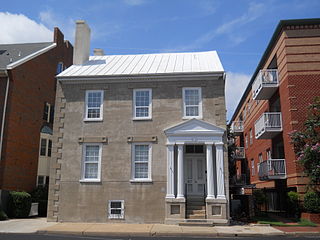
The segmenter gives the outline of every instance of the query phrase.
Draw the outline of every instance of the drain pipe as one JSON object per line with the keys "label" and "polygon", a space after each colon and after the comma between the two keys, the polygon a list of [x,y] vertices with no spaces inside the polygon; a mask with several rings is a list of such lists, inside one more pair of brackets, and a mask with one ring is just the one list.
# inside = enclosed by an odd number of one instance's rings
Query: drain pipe
{"label": "drain pipe", "polygon": [[[2,121],[1,127],[0,144],[0,160],[1,162],[2,154],[3,137],[4,133],[5,119],[6,114],[7,102],[7,101],[9,89],[9,77],[7,71],[5,70],[3,75],[7,77],[7,81],[6,88],[5,96],[3,108]],[[1,76],[1,71],[0,74]]]}

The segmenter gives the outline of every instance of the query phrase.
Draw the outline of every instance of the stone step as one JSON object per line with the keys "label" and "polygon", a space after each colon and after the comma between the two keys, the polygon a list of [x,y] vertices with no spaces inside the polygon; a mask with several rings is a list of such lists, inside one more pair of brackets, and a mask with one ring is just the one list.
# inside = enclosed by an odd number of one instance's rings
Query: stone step
{"label": "stone step", "polygon": [[205,214],[192,214],[188,215],[187,213],[187,219],[205,219]]}
{"label": "stone step", "polygon": [[203,205],[187,205],[187,210],[205,210],[205,206]]}
{"label": "stone step", "polygon": [[203,201],[187,201],[187,205],[205,205],[205,202]]}
{"label": "stone step", "polygon": [[190,220],[186,222],[181,222],[180,221],[179,226],[192,226],[207,227],[213,227],[213,223],[206,222],[206,220],[198,219],[199,220],[201,221],[193,221],[197,219],[193,219],[194,220]]}
{"label": "stone step", "polygon": [[205,214],[205,210],[203,209],[197,210],[199,209],[195,209],[189,210],[188,208],[187,213],[188,215],[197,214]]}

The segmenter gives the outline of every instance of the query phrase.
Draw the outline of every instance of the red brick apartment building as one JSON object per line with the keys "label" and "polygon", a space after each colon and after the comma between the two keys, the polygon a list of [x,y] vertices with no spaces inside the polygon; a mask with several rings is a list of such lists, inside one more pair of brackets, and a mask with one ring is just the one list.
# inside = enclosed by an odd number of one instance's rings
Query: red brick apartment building
{"label": "red brick apartment building", "polygon": [[312,103],[315,97],[320,95],[320,19],[298,19],[296,20],[284,20],[280,21],[235,111],[231,120],[231,131],[235,136],[236,152],[234,156],[236,163],[236,176],[233,176],[232,186],[234,190],[243,187],[244,193],[249,193],[247,186],[265,190],[267,197],[266,211],[285,211],[285,195],[287,191],[295,191],[301,194],[305,193],[308,179],[304,177],[296,159],[290,139],[289,133],[295,130],[302,130],[307,116],[307,106]]}
{"label": "red brick apartment building", "polygon": [[[54,28],[54,41],[50,42],[0,45],[0,155],[0,190],[21,190],[30,191],[34,189],[39,181],[43,183],[49,176],[38,176],[38,158],[42,155],[47,157],[51,155],[51,140],[47,139],[40,139],[40,133],[45,136],[52,134],[53,107],[55,100],[56,79],[55,78],[56,74],[72,64],[73,46],[67,41],[65,41],[63,35],[58,28]],[[47,168],[43,166],[40,168]]]}

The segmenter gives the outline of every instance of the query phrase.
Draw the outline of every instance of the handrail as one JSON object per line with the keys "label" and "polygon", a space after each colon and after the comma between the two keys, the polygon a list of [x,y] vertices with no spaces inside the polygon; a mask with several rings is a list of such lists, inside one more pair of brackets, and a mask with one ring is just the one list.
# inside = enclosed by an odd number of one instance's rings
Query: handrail
{"label": "handrail", "polygon": [[258,173],[260,178],[278,177],[282,177],[286,175],[286,166],[285,159],[269,159],[259,163],[259,171]]}
{"label": "handrail", "polygon": [[260,117],[255,123],[255,137],[258,138],[265,130],[280,129],[282,130],[282,116],[281,112],[264,112]]}

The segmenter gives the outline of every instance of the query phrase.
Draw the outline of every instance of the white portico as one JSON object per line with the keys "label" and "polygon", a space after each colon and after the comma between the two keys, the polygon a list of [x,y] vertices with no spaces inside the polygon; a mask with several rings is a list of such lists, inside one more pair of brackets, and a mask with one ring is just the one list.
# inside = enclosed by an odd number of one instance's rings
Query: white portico
{"label": "white portico", "polygon": [[[186,210],[186,198],[190,193],[197,194],[197,188],[200,193],[203,187],[206,210],[206,219],[214,222],[225,223],[227,218],[226,209],[227,202],[225,184],[225,180],[226,176],[224,170],[224,148],[223,137],[225,130],[210,123],[196,119],[192,119],[169,128],[164,131],[167,137],[167,180],[166,207],[167,205],[166,218],[167,222],[184,219]],[[195,152],[200,154],[188,154],[187,148],[197,145],[199,150]],[[205,181],[201,181],[203,176]]]}

